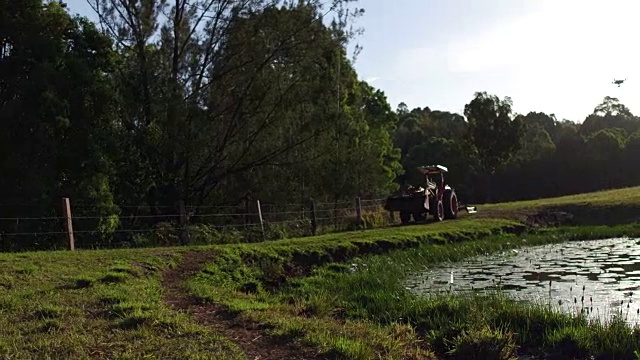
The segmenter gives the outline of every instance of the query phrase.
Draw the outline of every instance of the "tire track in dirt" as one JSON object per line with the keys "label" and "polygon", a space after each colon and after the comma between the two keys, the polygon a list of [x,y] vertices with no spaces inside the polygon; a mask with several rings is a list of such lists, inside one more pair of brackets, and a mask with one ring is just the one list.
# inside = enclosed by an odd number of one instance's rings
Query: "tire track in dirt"
{"label": "tire track in dirt", "polygon": [[191,251],[184,254],[182,261],[176,268],[165,271],[162,282],[165,292],[163,301],[176,310],[185,312],[191,316],[197,323],[211,328],[237,344],[246,355],[248,360],[263,360],[286,359],[298,360],[317,359],[322,359],[314,349],[298,342],[293,339],[286,339],[266,334],[263,327],[259,324],[244,321],[231,314],[220,304],[204,302],[191,295],[186,288],[186,281],[202,269],[206,262],[213,258],[213,253],[202,251]]}

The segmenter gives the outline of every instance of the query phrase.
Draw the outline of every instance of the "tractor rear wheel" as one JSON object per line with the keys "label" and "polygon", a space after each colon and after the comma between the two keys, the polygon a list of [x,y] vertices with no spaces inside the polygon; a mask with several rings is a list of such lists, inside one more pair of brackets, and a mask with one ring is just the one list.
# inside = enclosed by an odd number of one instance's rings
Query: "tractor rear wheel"
{"label": "tractor rear wheel", "polygon": [[444,215],[445,219],[456,219],[458,215],[458,205],[459,207],[457,196],[454,189],[449,189],[445,191],[443,199],[444,205]]}
{"label": "tractor rear wheel", "polygon": [[444,220],[444,206],[442,201],[437,201],[436,210],[435,214],[434,215],[434,219],[439,222]]}
{"label": "tractor rear wheel", "polygon": [[402,224],[405,225],[409,223],[411,218],[411,213],[407,211],[401,211],[400,214],[400,219]]}

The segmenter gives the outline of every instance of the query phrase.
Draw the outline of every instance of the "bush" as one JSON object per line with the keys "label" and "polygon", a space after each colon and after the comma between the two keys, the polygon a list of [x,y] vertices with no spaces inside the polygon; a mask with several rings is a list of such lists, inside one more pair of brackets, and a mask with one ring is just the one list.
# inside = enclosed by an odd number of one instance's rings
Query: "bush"
{"label": "bush", "polygon": [[189,244],[194,245],[203,245],[224,244],[241,243],[243,237],[241,232],[233,228],[229,227],[223,228],[219,230],[210,225],[204,224],[197,224],[189,227]]}
{"label": "bush", "polygon": [[172,246],[179,245],[179,239],[178,234],[176,230],[172,224],[168,222],[160,222],[155,225],[151,238],[152,238],[152,245],[163,246]]}
{"label": "bush", "polygon": [[368,229],[377,228],[383,227],[389,225],[390,221],[389,215],[386,211],[382,210],[367,212],[362,214],[364,228]]}

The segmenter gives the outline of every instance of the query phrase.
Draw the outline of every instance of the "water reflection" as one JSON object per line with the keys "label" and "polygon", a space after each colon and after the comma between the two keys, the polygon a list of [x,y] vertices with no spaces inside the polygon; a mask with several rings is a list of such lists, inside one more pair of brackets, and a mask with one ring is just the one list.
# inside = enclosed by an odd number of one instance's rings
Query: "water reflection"
{"label": "water reflection", "polygon": [[583,310],[591,316],[603,319],[616,312],[626,316],[629,323],[635,324],[640,322],[640,246],[637,239],[618,238],[605,240],[579,241],[526,248],[492,255],[478,256],[461,262],[448,264],[412,275],[408,280],[408,287],[417,294],[445,291],[457,292],[500,289],[510,294],[519,300],[533,300],[558,305],[564,310],[573,313]]}

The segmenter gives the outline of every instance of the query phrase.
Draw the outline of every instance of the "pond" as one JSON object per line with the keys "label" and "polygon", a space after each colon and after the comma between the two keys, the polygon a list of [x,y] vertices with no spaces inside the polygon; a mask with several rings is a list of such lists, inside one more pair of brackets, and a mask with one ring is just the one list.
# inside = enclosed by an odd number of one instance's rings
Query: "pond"
{"label": "pond", "polygon": [[495,254],[474,257],[460,262],[450,263],[414,274],[407,279],[407,287],[414,293],[423,295],[436,292],[449,291],[460,293],[472,291],[504,291],[516,299],[554,305],[564,311],[572,313],[583,312],[596,319],[605,320],[615,313],[621,313],[631,325],[640,324],[640,243],[639,239],[616,238],[612,239],[568,242],[543,246],[527,247]]}

